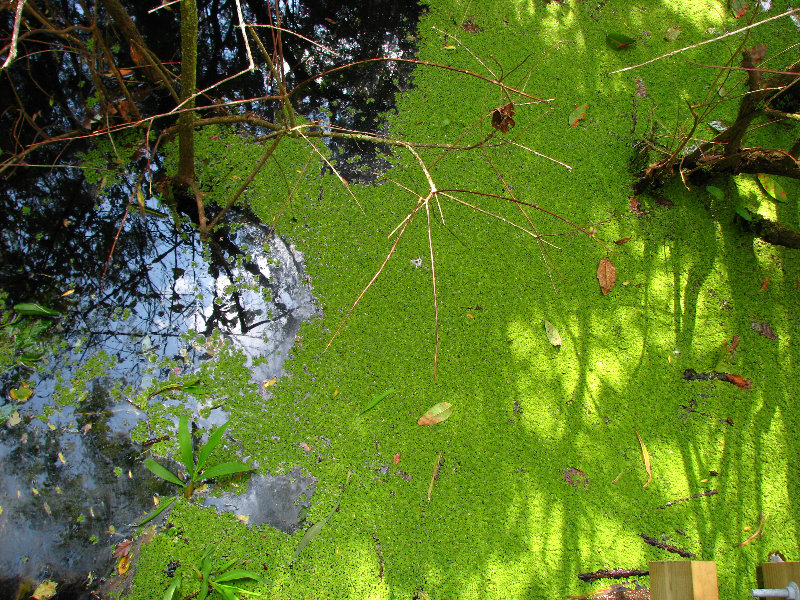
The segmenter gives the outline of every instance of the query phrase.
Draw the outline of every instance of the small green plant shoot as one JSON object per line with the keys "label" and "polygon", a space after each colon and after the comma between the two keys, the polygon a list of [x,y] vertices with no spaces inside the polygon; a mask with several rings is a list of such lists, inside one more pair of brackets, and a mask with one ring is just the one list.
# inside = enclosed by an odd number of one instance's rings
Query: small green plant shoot
{"label": "small green plant shoot", "polygon": [[[264,584],[264,579],[257,573],[244,569],[236,568],[239,560],[233,559],[216,568],[213,568],[211,558],[217,546],[210,546],[201,557],[200,569],[193,567],[197,577],[201,579],[201,588],[196,597],[200,600],[205,600],[210,593],[218,592],[226,600],[237,600],[239,594],[256,595],[249,591],[240,588],[230,583],[236,581],[248,579]],[[162,600],[172,600],[180,596],[180,589],[182,578],[180,573],[165,592]]]}
{"label": "small green plant shoot", "polygon": [[228,424],[223,425],[210,435],[208,441],[200,449],[196,457],[194,453],[187,419],[184,415],[180,420],[178,428],[178,437],[181,461],[186,470],[183,480],[159,463],[151,459],[147,459],[143,462],[147,468],[158,477],[182,487],[184,498],[190,498],[194,492],[198,483],[204,480],[236,474],[253,470],[248,465],[235,461],[222,463],[205,469],[206,463],[210,455],[220,442]]}

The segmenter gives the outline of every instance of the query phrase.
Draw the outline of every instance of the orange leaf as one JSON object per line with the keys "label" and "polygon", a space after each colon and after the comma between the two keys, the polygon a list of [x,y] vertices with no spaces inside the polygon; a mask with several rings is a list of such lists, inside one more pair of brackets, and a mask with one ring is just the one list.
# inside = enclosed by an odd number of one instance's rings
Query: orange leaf
{"label": "orange leaf", "polygon": [[732,383],[741,389],[752,389],[752,384],[750,379],[745,379],[738,375],[734,374],[727,374],[727,378],[730,383]]}
{"label": "orange leaf", "polygon": [[770,282],[770,278],[766,277],[763,281],[761,285],[761,291],[765,291],[767,288]]}
{"label": "orange leaf", "polygon": [[613,242],[617,245],[622,245],[626,243],[631,239],[630,237],[626,237],[615,241]]}
{"label": "orange leaf", "polygon": [[396,453],[393,458],[393,464],[396,466],[401,460],[401,453]]}
{"label": "orange leaf", "polygon": [[606,257],[601,260],[598,267],[597,276],[601,290],[604,295],[608,295],[608,294],[615,284],[617,276],[616,269],[611,261]]}

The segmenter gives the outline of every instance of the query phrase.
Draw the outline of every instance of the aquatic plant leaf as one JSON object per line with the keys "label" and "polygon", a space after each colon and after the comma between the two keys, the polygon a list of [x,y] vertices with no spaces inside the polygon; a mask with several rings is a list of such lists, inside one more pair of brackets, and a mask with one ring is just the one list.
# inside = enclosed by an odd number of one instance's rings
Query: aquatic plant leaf
{"label": "aquatic plant leaf", "polygon": [[227,428],[228,423],[225,423],[212,433],[207,441],[198,452],[197,462],[193,475],[193,479],[202,471],[210,455],[219,444]]}
{"label": "aquatic plant leaf", "polygon": [[202,379],[198,378],[195,380],[187,383],[180,386],[181,391],[198,395],[207,394],[209,393],[208,388],[200,383]]}
{"label": "aquatic plant leaf", "polygon": [[786,192],[778,182],[776,178],[768,174],[761,173],[757,175],[759,181],[767,193],[776,200],[782,202],[788,199]]}
{"label": "aquatic plant leaf", "polygon": [[752,219],[752,215],[746,207],[741,204],[737,204],[734,208],[737,215],[749,223]]}
{"label": "aquatic plant leaf", "polygon": [[544,325],[547,337],[551,344],[555,347],[562,346],[562,339],[560,334],[556,327],[546,319],[544,321]]}
{"label": "aquatic plant leaf", "polygon": [[664,37],[666,41],[674,41],[680,36],[682,29],[680,26],[670,26],[666,31]]}
{"label": "aquatic plant leaf", "polygon": [[39,318],[48,317],[57,317],[62,316],[60,312],[47,308],[35,303],[22,303],[14,305],[13,307],[16,312],[24,316],[41,317]]}
{"label": "aquatic plant leaf", "polygon": [[175,593],[179,590],[182,580],[181,574],[177,574],[174,579],[170,585],[167,589],[162,599],[163,600],[173,600]]}
{"label": "aquatic plant leaf", "polygon": [[643,441],[640,435],[636,429],[634,429],[636,435],[639,441],[641,448],[642,456],[645,469],[649,477],[643,487],[644,488],[648,487],[651,482],[652,478],[652,471],[649,451]]}
{"label": "aquatic plant leaf", "polygon": [[601,290],[603,295],[607,295],[614,286],[615,285],[617,276],[616,269],[611,261],[605,256],[600,262],[598,267],[597,276]]}
{"label": "aquatic plant leaf", "polygon": [[190,479],[194,481],[195,467],[191,436],[188,425],[188,420],[185,415],[180,418],[178,429],[178,438],[181,460]]}
{"label": "aquatic plant leaf", "polygon": [[452,414],[453,410],[452,405],[448,402],[441,402],[432,407],[418,419],[417,423],[421,426],[426,426],[438,424],[449,418]]}
{"label": "aquatic plant leaf", "polygon": [[587,109],[588,109],[588,104],[583,104],[585,105],[575,107],[570,115],[569,119],[569,123],[571,127],[575,127],[579,122],[585,118]]}
{"label": "aquatic plant leaf", "polygon": [[236,589],[238,592],[238,588],[233,588],[229,586],[218,585],[214,582],[211,582],[214,589],[222,595],[224,600],[238,600],[238,599],[233,590]]}
{"label": "aquatic plant leaf", "polygon": [[212,467],[198,474],[198,477],[202,477],[204,479],[211,479],[244,472],[251,471],[252,467],[240,462],[226,462]]}
{"label": "aquatic plant leaf", "polygon": [[149,458],[144,461],[145,467],[158,477],[175,484],[181,487],[185,487],[186,484],[182,481],[173,473],[159,463]]}
{"label": "aquatic plant leaf", "polygon": [[243,579],[251,579],[259,582],[263,581],[261,575],[252,571],[241,569],[233,569],[231,570],[227,570],[214,578],[214,582],[218,583]]}
{"label": "aquatic plant leaf", "polygon": [[357,418],[359,418],[367,412],[373,408],[385,398],[391,394],[395,393],[396,389],[390,389],[378,395],[373,398],[364,408],[359,414]]}
{"label": "aquatic plant leaf", "polygon": [[724,200],[725,196],[723,190],[714,186],[708,185],[705,189],[711,196],[720,201]]}
{"label": "aquatic plant leaf", "polygon": [[623,49],[635,43],[635,39],[623,34],[617,33],[609,33],[606,37],[607,42],[612,49],[618,50]]}
{"label": "aquatic plant leaf", "polygon": [[174,503],[176,497],[172,497],[166,502],[162,504],[156,509],[152,512],[140,522],[131,526],[136,528],[141,527],[155,518],[163,512],[170,506]]}
{"label": "aquatic plant leaf", "polygon": [[307,530],[294,552],[290,561],[290,565],[294,562],[304,549],[320,532],[326,523],[328,523],[340,506],[342,498],[352,476],[353,472],[349,471],[338,502],[336,504],[331,510],[325,519],[314,524]]}

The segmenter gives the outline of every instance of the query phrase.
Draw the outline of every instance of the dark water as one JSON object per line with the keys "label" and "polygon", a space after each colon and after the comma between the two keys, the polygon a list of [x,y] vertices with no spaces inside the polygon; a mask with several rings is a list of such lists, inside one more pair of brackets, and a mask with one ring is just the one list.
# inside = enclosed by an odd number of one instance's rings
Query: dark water
{"label": "dark water", "polygon": [[[0,83],[0,127],[12,134],[0,137],[0,220],[0,289],[8,295],[6,305],[33,300],[64,312],[53,328],[61,342],[37,373],[18,368],[1,375],[5,392],[28,380],[36,393],[17,408],[22,422],[0,427],[0,598],[13,597],[21,580],[58,580],[59,598],[89,597],[86,590],[111,571],[111,547],[134,532],[128,525],[153,507],[153,496],[175,493],[141,466],[149,446],[131,440],[131,432],[149,417],[130,400],[157,380],[195,373],[226,343],[243,354],[252,386],[280,375],[301,323],[316,313],[299,250],[241,210],[233,212],[212,245],[199,242],[192,219],[177,214],[149,192],[137,199],[137,190],[152,190],[164,175],[161,156],[139,153],[122,160],[115,181],[86,180],[80,168],[80,154],[91,149],[84,140],[36,146],[46,137],[98,128],[105,119],[120,119],[91,85],[94,69],[74,53],[63,53],[68,42],[32,32],[20,44],[20,57]],[[283,26],[331,48],[337,57],[293,36],[284,35],[288,85],[293,86],[319,71],[344,63],[374,56],[412,57],[419,7],[416,2],[289,2],[281,4]],[[330,120],[345,128],[378,132],[385,130],[384,114],[393,110],[395,93],[410,86],[410,66],[388,63],[348,70],[328,79],[310,82],[294,97],[295,109],[306,117]],[[208,499],[214,506],[250,516],[250,525],[268,524],[290,533],[298,528],[315,486],[313,475],[293,471],[289,476],[253,476],[245,495]],[[200,1],[199,87],[205,87],[247,66],[232,0]],[[175,68],[179,35],[177,11],[159,10],[149,15],[149,3],[124,3],[150,47],[171,68]],[[276,91],[264,70],[247,74],[199,99],[201,106],[219,101],[253,99],[232,110],[273,118],[272,107],[257,98]],[[337,141],[330,144],[335,166],[350,181],[368,181],[387,164],[382,147]],[[136,72],[131,86],[142,113],[167,112],[175,105],[169,94]],[[228,420],[223,407],[202,406],[201,398],[191,399],[195,425],[203,430]],[[131,58],[107,16],[101,12],[97,21],[119,66],[130,65]],[[62,24],[87,22],[81,4],[68,2],[52,6],[51,17]],[[263,0],[242,0],[246,22],[269,23]],[[14,14],[3,10],[0,25],[7,37]],[[99,71],[107,88],[120,93],[101,65]],[[268,49],[273,48],[268,29],[259,30]],[[169,126],[169,119],[161,119],[154,128]],[[138,199],[152,211],[142,213]]]}

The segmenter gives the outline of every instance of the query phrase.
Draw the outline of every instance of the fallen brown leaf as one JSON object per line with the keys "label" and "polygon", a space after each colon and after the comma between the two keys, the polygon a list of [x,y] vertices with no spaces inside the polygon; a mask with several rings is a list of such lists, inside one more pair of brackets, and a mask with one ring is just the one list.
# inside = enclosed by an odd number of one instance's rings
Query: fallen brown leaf
{"label": "fallen brown leaf", "polygon": [[598,268],[597,275],[601,290],[604,295],[608,295],[608,294],[615,284],[617,276],[616,269],[611,261],[606,257],[600,261]]}

